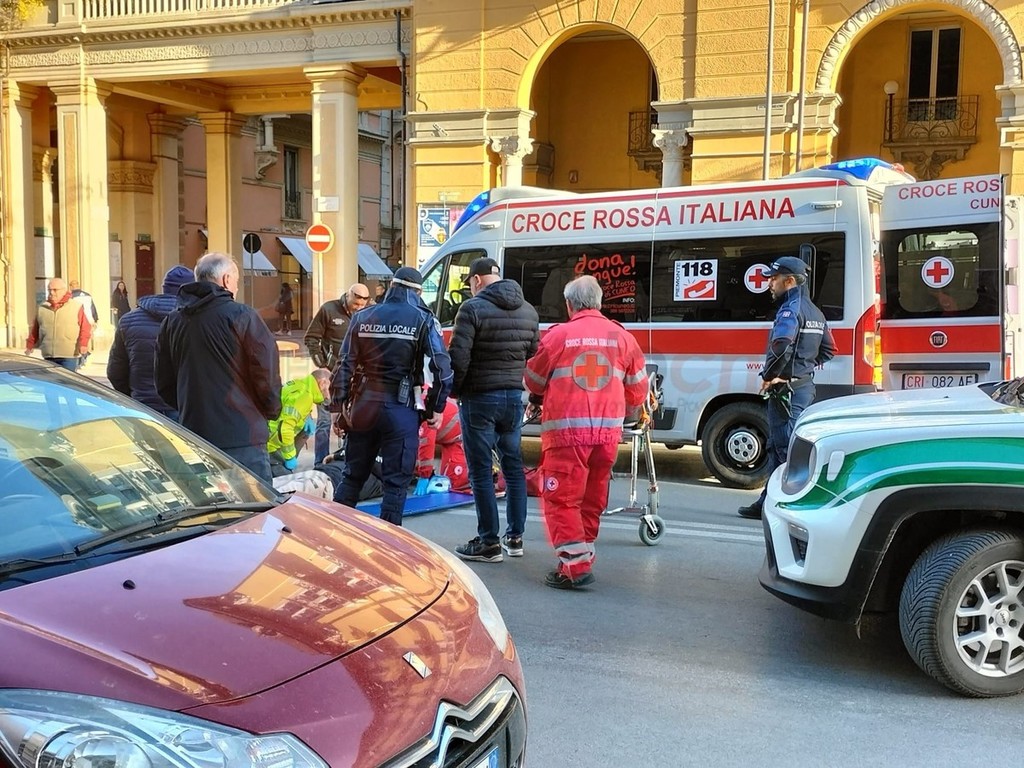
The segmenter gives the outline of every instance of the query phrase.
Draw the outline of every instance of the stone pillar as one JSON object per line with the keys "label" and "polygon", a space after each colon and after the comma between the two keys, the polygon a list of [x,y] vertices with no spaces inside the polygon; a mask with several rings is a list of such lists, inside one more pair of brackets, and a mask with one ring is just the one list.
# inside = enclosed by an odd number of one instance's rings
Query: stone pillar
{"label": "stone pillar", "polygon": [[322,255],[314,254],[312,281],[312,306],[317,308],[326,299],[336,298],[358,278],[359,208],[358,159],[358,87],[366,75],[365,70],[350,64],[306,68],[305,74],[312,84],[313,221],[328,225],[335,234],[334,246]]}
{"label": "stone pillar", "polygon": [[683,184],[683,148],[688,144],[688,133],[682,128],[653,128],[652,132],[654,145],[661,150],[663,155],[661,181],[662,187],[677,187]]}
{"label": "stone pillar", "polygon": [[1006,176],[1006,194],[1024,195],[1024,84],[999,85],[996,89],[1002,103],[1002,115],[995,121],[1000,130],[1000,163],[999,172]]}
{"label": "stone pillar", "polygon": [[34,295],[43,288],[46,277],[56,273],[56,262],[54,216],[53,171],[57,156],[56,150],[51,147],[43,147],[36,145],[33,149],[32,183],[33,221],[35,236],[34,251],[29,251],[30,256],[27,267],[29,282],[35,281],[32,290]]}
{"label": "stone pillar", "polygon": [[4,330],[3,338],[5,346],[22,348],[35,307],[34,265],[35,261],[32,122],[33,104],[39,93],[38,89],[9,80],[5,82],[2,97],[4,101],[3,123],[0,127],[0,140],[4,141],[3,156],[7,158],[7,164],[3,171],[3,185],[2,190],[4,226],[2,243],[0,247],[3,287],[0,303],[4,308],[2,323]]}
{"label": "stone pillar", "polygon": [[156,289],[157,294],[163,274],[171,267],[182,262],[184,253],[181,188],[181,179],[179,167],[179,151],[181,136],[186,123],[182,120],[160,113],[152,113],[148,115],[151,138],[151,155],[155,168],[153,179],[154,209],[153,214],[153,237],[155,253],[154,276],[157,284]]}
{"label": "stone pillar", "polygon": [[234,257],[240,268],[239,290],[236,299],[243,302],[245,290],[242,215],[242,147],[241,132],[247,121],[245,117],[229,112],[201,113],[197,115],[204,127],[206,136],[207,204],[208,251],[226,253]]}
{"label": "stone pillar", "polygon": [[490,137],[490,148],[499,155],[501,162],[501,186],[521,186],[523,182],[523,159],[533,151],[534,142],[532,138],[523,138],[518,135]]}
{"label": "stone pillar", "polygon": [[92,294],[100,319],[93,335],[96,348],[103,348],[109,344],[113,333],[110,325],[109,299],[112,287],[110,278],[109,213],[107,178],[107,119],[104,103],[110,92],[90,77],[82,77],[70,83],[52,83],[50,87],[57,97],[57,116],[61,249],[60,262],[62,277],[68,280],[78,279],[84,289]]}

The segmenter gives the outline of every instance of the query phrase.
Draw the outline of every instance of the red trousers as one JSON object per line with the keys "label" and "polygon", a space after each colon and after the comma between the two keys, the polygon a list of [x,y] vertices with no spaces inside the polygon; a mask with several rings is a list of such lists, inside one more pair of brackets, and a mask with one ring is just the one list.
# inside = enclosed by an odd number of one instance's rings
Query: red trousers
{"label": "red trousers", "polygon": [[544,483],[542,495],[542,510],[549,540],[556,552],[559,563],[559,571],[570,578],[577,578],[591,570],[594,559],[594,543],[598,534],[601,516],[607,505],[612,469],[618,453],[618,443],[588,446],[550,447],[543,450],[541,464]]}
{"label": "red trousers", "polygon": [[421,425],[419,435],[419,452],[417,464],[417,476],[430,478],[434,471],[435,444],[441,444],[441,456],[439,472],[449,478],[452,491],[469,492],[470,486],[467,464],[463,448],[457,403],[449,399],[446,404],[440,427],[435,430],[425,423]]}

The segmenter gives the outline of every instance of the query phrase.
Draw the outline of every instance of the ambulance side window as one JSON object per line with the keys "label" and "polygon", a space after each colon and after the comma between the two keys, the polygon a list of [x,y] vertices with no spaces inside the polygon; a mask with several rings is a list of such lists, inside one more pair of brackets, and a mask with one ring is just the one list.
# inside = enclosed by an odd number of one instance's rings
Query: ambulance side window
{"label": "ambulance side window", "polygon": [[623,242],[507,248],[504,254],[504,276],[520,283],[527,301],[536,307],[541,323],[563,322],[568,319],[563,292],[566,284],[579,275],[592,274],[601,285],[604,293],[602,312],[610,318],[623,323],[645,321],[649,314],[650,278],[650,242]]}
{"label": "ambulance side window", "polygon": [[454,253],[442,259],[424,274],[424,281],[422,298],[444,327],[452,326],[460,303],[472,295],[463,281],[469,271],[469,267],[473,260],[489,255],[485,250],[473,249]]}
{"label": "ambulance side window", "polygon": [[779,256],[802,256],[813,261],[810,289],[811,297],[828,320],[842,320],[844,311],[845,237],[842,233],[805,234],[796,233],[759,237],[659,241],[654,245],[650,322],[715,322],[732,323],[773,320],[776,309],[768,289],[767,268]]}
{"label": "ambulance side window", "polygon": [[896,230],[883,233],[882,242],[884,281],[882,317],[888,319],[995,316],[999,314],[999,226],[995,222],[975,225],[959,225],[955,228],[928,228]]}

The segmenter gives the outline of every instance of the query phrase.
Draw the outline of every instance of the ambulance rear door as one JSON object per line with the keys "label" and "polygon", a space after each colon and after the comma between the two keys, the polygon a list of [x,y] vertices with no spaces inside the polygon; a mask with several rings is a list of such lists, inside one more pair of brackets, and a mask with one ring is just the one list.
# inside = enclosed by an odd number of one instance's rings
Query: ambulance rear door
{"label": "ambulance rear door", "polygon": [[882,279],[881,284],[881,342],[884,388],[896,390],[959,386],[1003,378],[1005,352],[1001,318],[1004,301],[1002,288],[1003,260],[1002,210],[1004,189],[999,174],[908,183],[885,188],[881,214]]}

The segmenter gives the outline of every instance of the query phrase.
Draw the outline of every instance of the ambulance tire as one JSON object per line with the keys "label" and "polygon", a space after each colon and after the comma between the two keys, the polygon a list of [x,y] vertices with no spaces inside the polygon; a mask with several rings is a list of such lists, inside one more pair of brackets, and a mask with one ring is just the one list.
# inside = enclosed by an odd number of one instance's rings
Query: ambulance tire
{"label": "ambulance tire", "polygon": [[764,405],[743,401],[725,405],[713,414],[706,423],[701,436],[702,457],[708,469],[727,487],[745,489],[760,488],[767,481],[767,444],[768,428]]}

